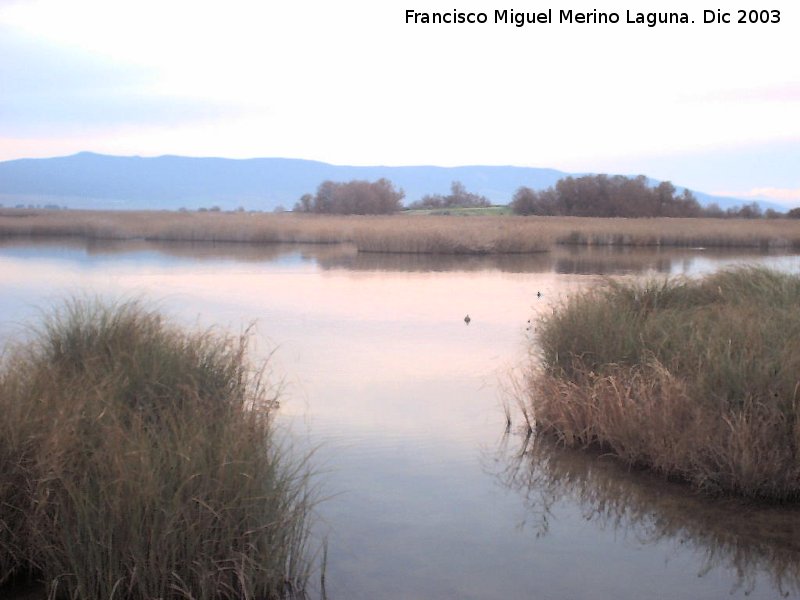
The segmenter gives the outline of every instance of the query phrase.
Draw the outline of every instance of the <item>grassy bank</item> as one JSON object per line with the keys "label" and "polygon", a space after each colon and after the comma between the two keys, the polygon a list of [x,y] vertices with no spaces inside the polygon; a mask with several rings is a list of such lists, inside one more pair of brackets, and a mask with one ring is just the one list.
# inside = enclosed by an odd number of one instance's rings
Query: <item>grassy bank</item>
{"label": "grassy bank", "polygon": [[624,246],[736,247],[800,249],[800,220],[780,219],[765,220],[705,219],[609,219],[573,217],[455,216],[400,214],[392,216],[331,216],[287,214],[153,211],[149,212],[45,211],[0,209],[0,236],[74,236],[92,239],[144,239],[148,240],[267,243],[291,242],[310,243],[353,243],[361,252],[471,254],[524,253],[547,251],[555,245]]}
{"label": "grassy bank", "polygon": [[245,340],[211,332],[187,333],[136,303],[108,306],[93,302],[73,302],[47,319],[31,341],[5,350],[0,377],[0,585],[22,577],[44,582],[51,598],[94,600],[101,598],[148,599],[267,599],[301,597],[308,576],[307,539],[310,502],[306,465],[284,456],[270,420],[277,400],[246,363]]}
{"label": "grassy bank", "polygon": [[614,283],[573,296],[536,324],[541,356],[530,377],[530,404],[537,428],[571,446],[593,446],[608,450],[630,464],[646,466],[709,491],[783,500],[800,499],[800,397],[800,277],[754,268],[742,268],[708,276],[701,280],[674,280],[639,283]]}
{"label": "grassy bank", "polygon": [[508,206],[500,205],[485,207],[462,207],[440,208],[416,208],[404,210],[404,214],[411,216],[433,216],[437,215],[444,216],[492,216],[511,215],[512,211]]}

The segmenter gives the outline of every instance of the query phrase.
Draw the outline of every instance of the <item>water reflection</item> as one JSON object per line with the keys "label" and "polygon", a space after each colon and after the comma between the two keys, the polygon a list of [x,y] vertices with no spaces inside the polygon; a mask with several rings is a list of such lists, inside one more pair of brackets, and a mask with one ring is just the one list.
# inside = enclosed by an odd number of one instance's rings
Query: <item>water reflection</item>
{"label": "water reflection", "polygon": [[471,272],[494,271],[509,273],[552,273],[570,275],[618,275],[647,273],[672,274],[690,274],[712,270],[722,264],[741,262],[775,263],[784,268],[787,260],[800,264],[800,255],[788,255],[784,252],[748,249],[728,249],[588,246],[556,246],[548,252],[529,254],[472,255],[396,254],[358,252],[354,246],[346,244],[304,244],[164,241],[64,238],[16,238],[0,238],[0,248],[11,249],[24,247],[27,253],[43,253],[68,250],[83,253],[87,256],[122,256],[136,254],[157,254],[194,261],[217,260],[233,260],[241,262],[309,262],[324,270],[407,272]]}
{"label": "water reflection", "polygon": [[647,271],[666,274],[672,273],[674,266],[680,266],[679,272],[685,270],[688,263],[701,252],[697,250],[673,249],[668,250],[648,248],[640,248],[635,251],[631,248],[590,248],[568,247],[560,250],[553,258],[553,270],[560,274],[601,274],[605,275],[639,273]]}
{"label": "water reflection", "polygon": [[512,273],[538,273],[552,271],[553,260],[549,253],[522,254],[478,255],[393,254],[356,252],[350,255],[333,255],[319,262],[322,269],[345,269],[359,271],[435,272],[447,272],[458,271],[463,272],[498,271]]}
{"label": "water reflection", "polygon": [[[635,599],[648,596],[656,584],[662,598],[719,598],[735,581],[764,598],[774,597],[776,589],[797,591],[796,542],[785,520],[771,521],[746,507],[733,507],[728,514],[746,515],[755,532],[733,534],[714,524],[720,509],[669,494],[657,485],[649,495],[618,479],[599,477],[607,461],[570,468],[565,455],[540,453],[510,444],[488,476],[479,448],[492,443],[504,422],[498,406],[498,380],[526,353],[525,321],[572,292],[600,280],[598,274],[653,272],[698,273],[733,261],[798,261],[798,257],[748,253],[645,249],[557,248],[548,254],[474,257],[360,254],[346,245],[301,245],[69,240],[0,240],[0,339],[21,332],[17,324],[37,319],[36,309],[76,293],[151,298],[168,314],[189,326],[217,325],[235,331],[256,321],[256,351],[277,349],[270,364],[287,383],[280,421],[297,434],[296,443],[323,449],[314,456],[325,476],[324,491],[334,497],[320,507],[322,527],[330,526],[328,585],[331,598],[361,599],[438,598],[485,600],[492,598]],[[619,543],[618,531],[649,546]],[[668,566],[663,563],[664,545],[675,544]],[[701,563],[717,576],[695,577]],[[721,573],[714,565],[727,565],[744,575]],[[521,511],[526,515],[526,530],[517,531]],[[667,519],[670,504],[679,517]],[[733,533],[748,524],[727,525]]]}
{"label": "water reflection", "polygon": [[578,505],[585,520],[643,545],[669,544],[683,552],[693,552],[698,558],[698,576],[704,576],[713,571],[725,570],[735,574],[734,589],[751,595],[758,585],[766,585],[784,597],[800,595],[800,508],[752,505],[730,498],[708,498],[691,492],[683,484],[665,481],[652,473],[630,470],[610,456],[600,456],[560,447],[547,438],[511,434],[504,437],[493,459],[492,473],[500,484],[522,496],[526,509],[526,516],[521,528],[531,530],[538,538],[549,534],[554,508],[565,503]]}
{"label": "water reflection", "polygon": [[0,248],[23,251],[30,255],[39,255],[69,251],[92,257],[119,257],[136,254],[158,254],[164,256],[193,261],[216,260],[234,260],[240,262],[273,262],[290,257],[296,257],[308,261],[324,260],[330,254],[342,255],[355,252],[354,248],[344,245],[318,244],[283,244],[279,243],[259,244],[224,242],[151,241],[140,239],[129,240],[111,239],[85,239],[74,237],[20,238],[0,238]]}
{"label": "water reflection", "polygon": [[662,248],[556,246],[548,252],[532,254],[511,254],[472,256],[446,255],[361,253],[357,252],[342,253],[332,252],[318,262],[323,269],[346,269],[356,271],[447,272],[460,271],[464,272],[497,271],[511,273],[543,273],[548,272],[567,275],[614,275],[637,274],[649,272],[665,274],[688,274],[698,271],[707,271],[707,263],[761,261],[773,257],[786,257],[785,253],[753,250]]}

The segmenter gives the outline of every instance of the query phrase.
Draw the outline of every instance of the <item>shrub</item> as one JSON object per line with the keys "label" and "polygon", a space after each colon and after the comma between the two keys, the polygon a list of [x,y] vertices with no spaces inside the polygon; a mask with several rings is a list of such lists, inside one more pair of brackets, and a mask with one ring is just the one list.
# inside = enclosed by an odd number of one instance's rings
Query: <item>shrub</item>
{"label": "shrub", "polygon": [[31,342],[7,350],[0,372],[0,501],[4,505],[0,551],[0,577],[31,574],[48,585],[51,596],[90,600],[99,598],[170,599],[285,598],[302,593],[308,573],[306,549],[310,497],[304,461],[293,462],[281,451],[271,419],[277,399],[245,362],[246,337],[234,338],[213,332],[187,333],[136,302],[111,306],[97,302],[73,301],[49,317]]}
{"label": "shrub", "polygon": [[800,415],[797,402],[800,385],[800,277],[777,273],[761,268],[742,268],[714,274],[701,280],[650,281],[643,284],[615,282],[572,297],[538,323],[541,362],[531,377],[531,401],[537,427],[572,446],[598,446],[608,449],[630,463],[649,466],[668,475],[685,479],[704,489],[779,499],[800,497]]}
{"label": "shrub", "polygon": [[396,190],[391,182],[384,177],[374,182],[354,180],[346,183],[325,181],[319,185],[316,195],[304,194],[294,206],[294,212],[304,212],[330,214],[357,214],[362,215],[393,214],[401,209],[401,201],[404,196],[403,190]]}
{"label": "shrub", "polygon": [[490,207],[491,203],[485,196],[467,191],[464,185],[458,181],[453,181],[451,185],[451,194],[444,196],[439,194],[427,195],[419,200],[412,203],[407,207],[410,209],[431,209],[454,208],[483,208]]}

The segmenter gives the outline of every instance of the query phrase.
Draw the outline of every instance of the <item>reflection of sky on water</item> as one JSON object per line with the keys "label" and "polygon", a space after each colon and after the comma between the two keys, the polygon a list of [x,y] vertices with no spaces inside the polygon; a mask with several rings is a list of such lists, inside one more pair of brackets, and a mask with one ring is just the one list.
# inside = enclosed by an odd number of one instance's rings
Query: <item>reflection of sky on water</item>
{"label": "reflection of sky on water", "polygon": [[[330,531],[328,589],[332,598],[643,598],[658,589],[660,598],[741,596],[736,573],[722,563],[701,576],[703,539],[690,551],[670,537],[645,543],[626,532],[585,518],[586,506],[568,490],[552,502],[549,534],[537,537],[530,527],[531,513],[520,490],[497,485],[496,477],[487,472],[486,455],[504,429],[501,382],[525,358],[526,320],[568,293],[602,279],[601,275],[664,272],[698,274],[738,260],[753,260],[797,271],[798,258],[765,255],[655,250],[562,249],[533,257],[444,257],[359,255],[347,248],[169,244],[71,241],[65,245],[17,245],[0,241],[0,336],[21,333],[19,325],[65,295],[95,294],[113,298],[146,297],[180,321],[190,325],[217,325],[237,332],[255,321],[255,351],[262,357],[275,348],[272,369],[285,383],[281,422],[293,430],[297,444],[319,447],[314,458],[331,499],[320,507],[324,527]],[[775,592],[768,579],[758,574],[750,598],[771,598]],[[462,320],[468,312],[473,320],[467,327]]]}
{"label": "reflection of sky on water", "polygon": [[749,596],[765,588],[779,591],[781,596],[797,597],[800,593],[800,506],[756,505],[734,498],[712,498],[688,493],[682,484],[666,482],[652,473],[632,470],[609,456],[588,455],[584,452],[558,447],[551,440],[512,434],[504,437],[495,449],[487,453],[486,468],[503,488],[515,491],[523,500],[527,510],[524,527],[537,536],[557,535],[560,527],[558,511],[566,504],[580,509],[583,520],[639,546],[661,545],[669,549],[670,560],[692,557],[698,576],[714,578],[715,570],[735,574],[731,589]]}
{"label": "reflection of sky on water", "polygon": [[673,265],[672,274],[701,275],[723,268],[731,267],[743,263],[749,264],[756,263],[771,268],[793,273],[800,273],[800,256],[794,255],[790,256],[780,255],[762,255],[754,257],[748,257],[732,258],[699,256],[690,260],[682,261],[679,265]]}

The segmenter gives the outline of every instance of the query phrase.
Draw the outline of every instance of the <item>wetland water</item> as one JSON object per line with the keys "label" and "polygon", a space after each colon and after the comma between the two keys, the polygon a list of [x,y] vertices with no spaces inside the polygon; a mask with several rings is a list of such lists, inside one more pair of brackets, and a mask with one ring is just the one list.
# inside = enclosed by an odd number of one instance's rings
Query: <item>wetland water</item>
{"label": "wetland water", "polygon": [[548,255],[478,258],[366,255],[341,247],[152,244],[141,242],[44,242],[0,241],[0,339],[25,337],[24,323],[36,320],[39,312],[65,296],[91,294],[109,298],[145,297],[185,325],[217,325],[238,332],[255,321],[255,352],[263,357],[272,352],[273,380],[283,379],[281,419],[298,449],[317,448],[313,458],[325,499],[318,509],[317,533],[328,538],[326,588],[330,600],[470,599],[713,598],[800,598],[800,511],[706,500],[642,473],[630,473],[610,460],[561,450],[505,432],[503,401],[513,371],[525,362],[528,350],[527,320],[568,294],[608,275],[623,276],[664,273],[697,275],[737,262],[757,262],[798,273],[800,257],[696,251],[596,251],[560,249]]}

